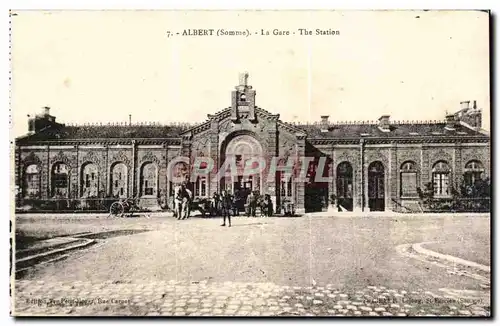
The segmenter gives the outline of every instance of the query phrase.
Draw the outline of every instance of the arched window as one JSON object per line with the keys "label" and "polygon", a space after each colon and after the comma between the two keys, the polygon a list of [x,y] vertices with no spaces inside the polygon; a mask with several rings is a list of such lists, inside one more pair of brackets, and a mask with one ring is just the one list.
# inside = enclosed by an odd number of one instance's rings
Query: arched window
{"label": "arched window", "polygon": [[411,161],[405,161],[401,166],[400,172],[401,194],[402,197],[406,197],[417,196],[417,173],[416,166],[415,162]]}
{"label": "arched window", "polygon": [[480,162],[476,160],[473,160],[468,162],[465,166],[464,175],[464,180],[465,184],[467,187],[471,187],[475,186],[478,181],[482,180],[482,177],[484,172],[484,168],[481,162]]}
{"label": "arched window", "polygon": [[157,172],[156,165],[151,162],[144,164],[141,169],[140,182],[141,196],[157,196]]}
{"label": "arched window", "polygon": [[24,192],[24,197],[33,199],[40,198],[40,191],[41,187],[40,176],[40,167],[36,164],[30,164],[25,168],[24,179],[24,184],[23,188]]}
{"label": "arched window", "polygon": [[51,178],[52,182],[52,197],[69,198],[69,169],[67,165],[63,163],[55,163],[52,169],[52,174]]}
{"label": "arched window", "polygon": [[127,171],[128,173],[127,166],[123,163],[117,163],[112,166],[111,171],[111,194],[113,197],[126,198],[128,195],[128,178]]}
{"label": "arched window", "polygon": [[81,197],[86,198],[98,197],[98,168],[96,164],[88,163],[83,166],[81,173],[81,182],[80,180],[81,188]]}
{"label": "arched window", "polygon": [[443,161],[439,161],[434,164],[432,171],[432,180],[433,184],[434,196],[439,197],[447,197],[451,195],[450,182],[450,175],[451,171],[447,162]]}

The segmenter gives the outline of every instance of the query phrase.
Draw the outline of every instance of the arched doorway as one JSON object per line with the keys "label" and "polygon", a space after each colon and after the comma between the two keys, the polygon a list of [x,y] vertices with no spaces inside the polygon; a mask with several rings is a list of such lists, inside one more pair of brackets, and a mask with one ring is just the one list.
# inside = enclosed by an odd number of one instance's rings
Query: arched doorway
{"label": "arched doorway", "polygon": [[152,162],[147,162],[142,165],[140,172],[140,196],[143,197],[147,196],[152,197],[157,197],[157,190],[158,178],[157,169],[156,165]]}
{"label": "arched doorway", "polygon": [[368,196],[369,200],[368,202],[370,211],[385,211],[385,184],[384,179],[385,175],[384,171],[384,167],[382,163],[378,161],[371,163],[368,168]]}
{"label": "arched doorway", "polygon": [[341,162],[337,167],[336,173],[337,203],[340,210],[353,211],[353,172],[352,165],[348,162]]}
{"label": "arched doorway", "polygon": [[99,181],[99,176],[98,169],[97,165],[91,162],[88,162],[83,165],[81,172],[80,181],[80,192],[82,198],[98,198],[99,185],[98,187]]}
{"label": "arched doorway", "polygon": [[110,193],[113,198],[126,198],[128,195],[128,170],[126,165],[122,162],[116,162],[111,166],[110,181]]}
{"label": "arched doorway", "polygon": [[61,198],[70,198],[69,193],[70,186],[69,169],[65,163],[59,162],[53,165],[51,174],[52,188],[52,197]]}
{"label": "arched doorway", "polygon": [[[248,195],[252,192],[262,194],[263,181],[262,178],[262,170],[252,174],[246,175],[245,168],[257,168],[259,164],[258,160],[263,158],[262,147],[258,140],[250,134],[238,134],[228,139],[228,140],[222,148],[222,153],[221,168],[229,172],[232,166],[236,165],[236,171],[231,171],[231,175],[226,175],[221,178],[220,185],[221,190],[226,190],[235,196],[236,204],[239,209],[243,210]],[[225,171],[220,172],[224,173]]]}

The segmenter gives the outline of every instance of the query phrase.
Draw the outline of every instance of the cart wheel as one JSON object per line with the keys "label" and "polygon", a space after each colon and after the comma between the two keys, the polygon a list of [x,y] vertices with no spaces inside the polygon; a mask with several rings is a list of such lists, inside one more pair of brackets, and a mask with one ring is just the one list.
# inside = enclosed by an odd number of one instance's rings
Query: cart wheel
{"label": "cart wheel", "polygon": [[111,205],[110,210],[110,215],[112,215],[115,217],[122,216],[124,211],[123,205],[119,202],[115,202]]}

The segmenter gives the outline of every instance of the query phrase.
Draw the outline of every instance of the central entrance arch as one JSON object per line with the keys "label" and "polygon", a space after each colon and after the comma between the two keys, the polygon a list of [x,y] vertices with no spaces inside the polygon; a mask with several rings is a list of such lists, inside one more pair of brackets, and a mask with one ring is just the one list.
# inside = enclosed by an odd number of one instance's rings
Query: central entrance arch
{"label": "central entrance arch", "polygon": [[[221,163],[219,168],[223,167],[225,161],[233,160],[236,164],[237,169],[236,173],[231,172],[231,176],[225,176],[221,178],[220,189],[230,191],[236,197],[237,205],[240,209],[244,209],[244,205],[246,201],[247,196],[252,192],[262,193],[263,184],[262,171],[258,173],[250,175],[244,175],[244,170],[248,162],[253,159],[263,157],[263,150],[261,145],[255,136],[249,133],[239,133],[228,136],[221,149]],[[252,166],[255,168],[259,165],[255,161]]]}

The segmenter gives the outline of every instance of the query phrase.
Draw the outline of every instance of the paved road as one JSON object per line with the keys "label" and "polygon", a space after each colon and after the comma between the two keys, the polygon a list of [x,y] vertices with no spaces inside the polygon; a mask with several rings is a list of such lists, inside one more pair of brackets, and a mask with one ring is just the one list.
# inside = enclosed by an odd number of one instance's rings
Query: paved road
{"label": "paved road", "polygon": [[[428,218],[410,216],[406,217],[348,218],[319,217],[309,218],[236,218],[231,228],[219,227],[220,221],[212,219],[192,219],[184,221],[155,218],[134,222],[143,226],[149,226],[153,231],[106,239],[98,245],[73,255],[68,259],[38,269],[19,282],[18,302],[22,302],[20,313],[36,313],[37,309],[51,309],[55,312],[77,314],[88,312],[135,314],[231,314],[235,313],[274,314],[280,313],[303,314],[389,314],[468,314],[483,315],[489,312],[489,302],[480,283],[470,278],[446,273],[442,268],[400,255],[395,248],[399,244],[435,241],[456,241],[457,237],[489,243],[489,218],[448,217]],[[55,298],[64,296],[109,298],[114,296],[129,301],[122,306],[96,305],[78,308],[30,304],[30,298],[47,298],[47,294]],[[133,228],[134,221],[88,221],[79,223],[99,223],[104,229],[123,223],[122,227]],[[470,301],[445,302],[458,293]],[[226,293],[226,299],[218,300],[217,288]],[[74,285],[75,289],[61,286],[61,282]],[[444,288],[470,292],[445,292]],[[69,221],[68,227],[74,229],[77,222]],[[408,295],[414,295],[404,303],[401,299]],[[429,304],[429,297],[441,302]],[[64,223],[56,222],[58,228],[64,228]]]}

